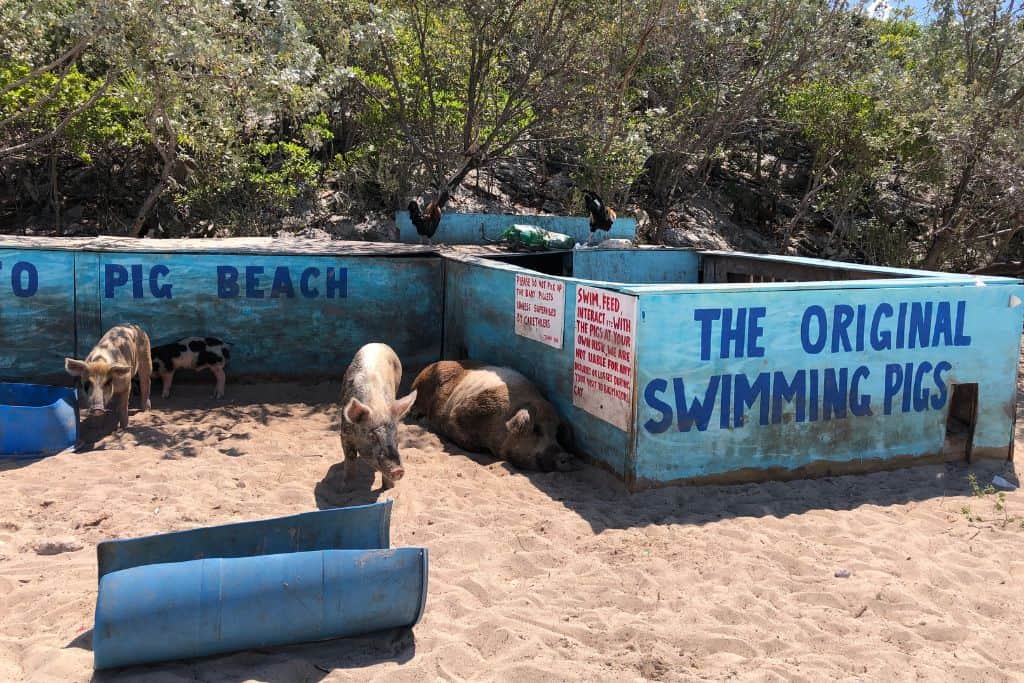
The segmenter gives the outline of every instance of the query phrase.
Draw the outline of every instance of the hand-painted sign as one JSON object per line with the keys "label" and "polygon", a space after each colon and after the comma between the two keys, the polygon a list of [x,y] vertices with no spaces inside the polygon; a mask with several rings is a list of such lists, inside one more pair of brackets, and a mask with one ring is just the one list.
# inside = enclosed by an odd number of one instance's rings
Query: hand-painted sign
{"label": "hand-painted sign", "polygon": [[28,260],[15,260],[10,265],[8,278],[2,278],[5,263],[0,260],[0,286],[8,284],[2,280],[8,280],[10,291],[14,296],[22,298],[34,296],[39,289],[39,274],[37,266]]}
{"label": "hand-painted sign", "polygon": [[[248,265],[243,267],[232,265],[217,265],[215,281],[211,279],[211,287],[215,285],[218,298],[240,298],[252,299],[277,298],[335,299],[347,297],[347,268],[309,266],[293,269],[287,266]],[[173,270],[165,264],[146,265],[141,263],[105,263],[103,267],[103,299],[115,299],[121,292],[135,299],[173,299]]]}
{"label": "hand-painted sign", "polygon": [[636,425],[638,478],[668,481],[747,469],[797,468],[819,462],[866,462],[880,458],[934,456],[955,457],[956,449],[946,452],[951,411],[977,386],[976,414],[971,420],[971,454],[1004,452],[1012,432],[1012,404],[1021,314],[1007,305],[1014,288],[953,282],[942,286],[911,286],[909,281],[895,287],[804,289],[774,291],[696,292],[681,296],[662,294],[641,297]]}
{"label": "hand-painted sign", "polygon": [[636,313],[636,297],[581,285],[577,287],[576,308],[573,404],[623,430],[628,430],[631,417],[635,347]]}
{"label": "hand-painted sign", "polygon": [[74,272],[74,255],[70,252],[38,252],[27,250],[0,250],[0,377],[17,380],[59,377],[64,374],[63,358],[74,354],[75,327]]}
{"label": "hand-painted sign", "polygon": [[[938,356],[883,364],[765,370],[752,375],[739,372],[712,375],[698,384],[685,376],[651,379],[643,390],[644,403],[658,414],[641,425],[648,433],[657,434],[674,427],[679,431],[740,428],[750,423],[763,426],[792,420],[797,423],[873,415],[872,403],[886,415],[944,409],[948,396],[947,375],[954,366],[938,352]],[[788,345],[808,356],[868,353],[969,346],[973,340],[965,332],[966,301],[915,301],[911,302],[829,306],[809,305],[801,312],[799,329],[781,326],[771,335],[778,344],[786,344],[780,336],[788,333],[794,337]],[[732,308],[696,308],[691,315],[699,333],[700,361],[715,363],[722,359],[764,358],[765,322],[770,320],[768,306]],[[882,375],[880,407],[867,387],[873,371]],[[710,419],[717,406],[718,421]]]}
{"label": "hand-painted sign", "polygon": [[238,374],[275,377],[340,375],[356,350],[368,340],[387,340],[410,369],[436,360],[440,350],[441,266],[439,260],[337,255],[283,256],[274,254],[87,252],[0,249],[0,378],[23,380],[64,376],[63,357],[83,357],[100,336],[113,325],[130,322],[142,326],[157,345],[190,335],[211,335],[228,339],[237,345],[232,364]]}
{"label": "hand-painted sign", "polygon": [[563,344],[565,295],[564,282],[517,273],[515,285],[515,334],[561,349]]}

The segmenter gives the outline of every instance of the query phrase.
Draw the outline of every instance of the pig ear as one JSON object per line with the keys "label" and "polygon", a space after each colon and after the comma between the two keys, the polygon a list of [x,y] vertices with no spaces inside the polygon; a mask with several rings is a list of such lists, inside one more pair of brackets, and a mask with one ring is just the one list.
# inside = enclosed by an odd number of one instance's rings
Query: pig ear
{"label": "pig ear", "polygon": [[390,409],[392,418],[396,421],[401,421],[413,406],[417,396],[417,391],[414,390],[404,398],[397,400],[392,404]]}
{"label": "pig ear", "polygon": [[69,358],[65,358],[65,368],[68,373],[73,376],[79,377],[86,373],[87,369],[86,363],[82,361]]}
{"label": "pig ear", "polygon": [[131,369],[129,366],[121,364],[115,364],[110,366],[110,372],[114,375],[127,376],[131,376]]}
{"label": "pig ear", "polygon": [[354,397],[345,406],[343,413],[345,420],[353,424],[357,424],[366,420],[369,416],[370,411],[368,406],[367,406]]}
{"label": "pig ear", "polygon": [[527,410],[524,408],[518,411],[506,422],[506,426],[511,433],[524,433],[530,429],[531,423],[531,418]]}

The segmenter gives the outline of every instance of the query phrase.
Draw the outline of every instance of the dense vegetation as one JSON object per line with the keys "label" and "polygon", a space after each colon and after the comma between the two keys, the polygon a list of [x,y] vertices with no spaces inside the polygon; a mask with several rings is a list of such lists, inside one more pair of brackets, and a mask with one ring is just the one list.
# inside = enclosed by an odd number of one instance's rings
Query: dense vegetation
{"label": "dense vegetation", "polygon": [[1024,15],[1015,0],[937,0],[926,15],[874,18],[860,8],[827,0],[385,0],[376,4],[345,0],[5,0],[0,15],[0,228],[163,235],[272,233],[289,221],[326,225],[327,216],[359,218],[404,207],[408,199],[448,184],[516,206],[581,213],[580,192],[595,188],[621,210],[649,217],[648,238],[674,243],[706,230],[749,246],[897,264],[967,268],[1024,253]]}

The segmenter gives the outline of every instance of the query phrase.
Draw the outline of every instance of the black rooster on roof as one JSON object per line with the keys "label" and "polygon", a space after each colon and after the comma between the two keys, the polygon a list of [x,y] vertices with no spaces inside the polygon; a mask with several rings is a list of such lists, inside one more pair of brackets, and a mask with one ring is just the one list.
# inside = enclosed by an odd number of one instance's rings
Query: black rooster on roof
{"label": "black rooster on roof", "polygon": [[421,243],[431,244],[441,220],[443,207],[448,201],[450,194],[447,184],[441,190],[437,198],[428,203],[425,209],[421,209],[420,204],[415,200],[411,200],[408,205],[410,219],[421,239]]}
{"label": "black rooster on roof", "polygon": [[606,205],[599,195],[592,191],[584,191],[585,204],[590,217],[589,221],[591,234],[591,238],[588,243],[592,240],[597,231],[602,230],[606,232],[610,230],[616,218],[616,214],[614,210]]}

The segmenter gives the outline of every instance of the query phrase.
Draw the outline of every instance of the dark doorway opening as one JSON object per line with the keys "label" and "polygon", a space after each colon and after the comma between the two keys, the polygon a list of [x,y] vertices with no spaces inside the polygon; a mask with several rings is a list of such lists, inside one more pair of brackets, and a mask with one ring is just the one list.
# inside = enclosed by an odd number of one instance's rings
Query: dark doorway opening
{"label": "dark doorway opening", "polygon": [[978,383],[965,383],[952,385],[948,407],[944,453],[947,460],[970,460],[977,417],[978,399]]}
{"label": "dark doorway opening", "polygon": [[491,255],[486,256],[486,259],[502,261],[509,263],[544,274],[557,276],[572,277],[573,273],[573,251],[557,251],[532,254],[526,253]]}

